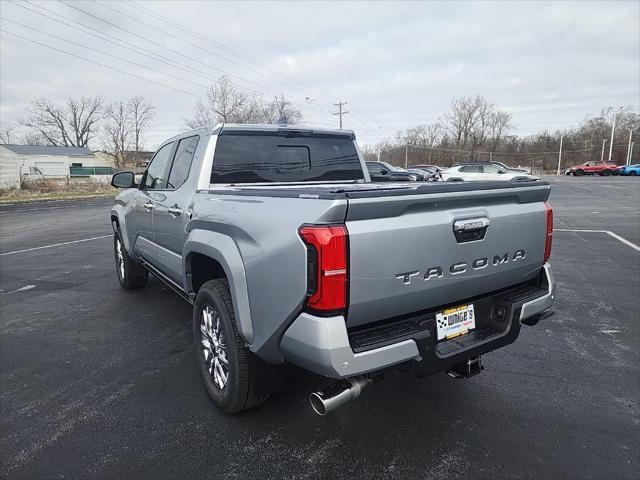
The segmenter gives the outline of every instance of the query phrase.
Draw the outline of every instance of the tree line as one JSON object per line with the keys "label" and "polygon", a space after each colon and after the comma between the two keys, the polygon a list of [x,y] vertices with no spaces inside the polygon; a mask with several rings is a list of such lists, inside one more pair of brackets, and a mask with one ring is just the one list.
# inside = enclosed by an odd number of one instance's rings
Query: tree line
{"label": "tree line", "polygon": [[[524,136],[513,135],[514,126],[512,115],[481,96],[454,98],[449,109],[435,123],[418,125],[398,132],[391,138],[374,145],[362,145],[365,157],[370,160],[379,158],[401,167],[424,163],[449,166],[456,162],[498,160],[510,165],[532,166],[537,170],[554,170],[557,166],[560,139],[563,139],[563,167],[589,160],[599,160],[602,154],[607,159],[613,116],[611,109],[589,116],[574,128],[554,131],[544,130],[534,135]],[[0,130],[0,143],[15,143],[77,147],[99,147],[113,156],[115,165],[120,167],[136,159],[144,147],[144,140],[157,114],[153,103],[137,95],[126,101],[108,102],[102,97],[69,98],[63,104],[56,104],[46,99],[37,99],[27,108],[25,118],[19,121],[21,137],[12,129]],[[222,76],[208,88],[206,96],[195,103],[191,117],[184,120],[185,129],[223,122],[230,123],[302,124],[304,116],[284,94],[270,98],[237,89],[226,76]],[[640,132],[640,115],[628,107],[617,113],[612,160],[619,164],[625,164],[629,131],[637,139]],[[635,163],[640,156],[640,144],[633,157]]]}
{"label": "tree line", "polygon": [[[137,95],[126,101],[107,102],[102,96],[88,97],[68,98],[65,102],[58,104],[43,98],[33,101],[26,110],[26,114],[16,127],[0,129],[0,143],[9,144],[44,145],[73,147],[100,148],[113,156],[116,168],[139,160],[141,152],[145,150],[144,141],[156,115],[156,110],[151,101]],[[302,120],[302,114],[284,94],[268,99],[261,95],[241,92],[234,87],[227,77],[223,76],[210,86],[204,100],[198,100],[194,105],[192,117],[184,120],[185,128],[193,129],[210,124],[223,123],[261,123],[274,124],[278,123],[299,124]]]}
{"label": "tree line", "polygon": [[[511,134],[514,128],[512,116],[481,96],[471,97],[461,97],[452,101],[449,110],[434,123],[419,125],[396,133],[392,139],[385,140],[376,145],[364,146],[363,151],[368,160],[380,159],[401,167],[422,164],[434,164],[446,167],[456,162],[496,160],[514,166],[529,166],[537,170],[556,170],[561,137],[563,142],[562,168],[592,160],[600,160],[603,151],[602,144],[605,139],[604,160],[608,159],[609,145],[613,120],[612,109],[602,110],[599,114],[589,116],[574,128],[552,131],[544,130],[532,135],[518,136]],[[629,135],[631,130],[633,140],[637,139],[640,132],[640,115],[627,107],[617,112],[612,154],[612,161],[623,165],[626,161]],[[634,150],[633,162],[637,163],[640,156],[640,147]]]}

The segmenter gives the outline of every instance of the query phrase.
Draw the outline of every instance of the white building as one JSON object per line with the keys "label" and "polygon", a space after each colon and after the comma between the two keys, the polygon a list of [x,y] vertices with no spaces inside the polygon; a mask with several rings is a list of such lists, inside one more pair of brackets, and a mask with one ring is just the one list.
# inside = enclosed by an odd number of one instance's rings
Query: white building
{"label": "white building", "polygon": [[12,187],[19,188],[21,176],[29,178],[66,178],[72,176],[110,175],[113,164],[108,155],[96,156],[90,149],[77,147],[37,146],[25,145],[12,145],[2,144],[0,148],[0,188],[8,188]]}

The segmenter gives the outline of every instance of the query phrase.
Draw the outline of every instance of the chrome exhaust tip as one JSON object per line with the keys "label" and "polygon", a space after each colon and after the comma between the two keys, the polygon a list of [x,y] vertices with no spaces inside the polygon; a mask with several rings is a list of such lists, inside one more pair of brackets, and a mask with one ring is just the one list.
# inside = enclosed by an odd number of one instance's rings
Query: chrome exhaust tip
{"label": "chrome exhaust tip", "polygon": [[316,413],[323,416],[350,401],[352,401],[359,397],[364,389],[373,382],[370,378],[362,376],[356,376],[343,379],[324,388],[323,390],[311,393],[309,398],[311,406]]}

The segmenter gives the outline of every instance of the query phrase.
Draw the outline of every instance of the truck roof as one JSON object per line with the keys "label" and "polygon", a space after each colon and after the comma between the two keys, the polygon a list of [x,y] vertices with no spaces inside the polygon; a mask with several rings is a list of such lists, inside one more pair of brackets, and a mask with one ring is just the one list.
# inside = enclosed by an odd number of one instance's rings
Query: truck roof
{"label": "truck roof", "polygon": [[173,138],[182,137],[189,134],[220,134],[225,131],[228,132],[241,132],[245,133],[252,132],[258,133],[275,132],[299,132],[303,135],[334,135],[345,136],[355,140],[355,132],[350,129],[309,128],[302,125],[284,125],[262,124],[247,124],[225,123],[213,124],[200,127],[180,134],[167,141],[173,140]]}

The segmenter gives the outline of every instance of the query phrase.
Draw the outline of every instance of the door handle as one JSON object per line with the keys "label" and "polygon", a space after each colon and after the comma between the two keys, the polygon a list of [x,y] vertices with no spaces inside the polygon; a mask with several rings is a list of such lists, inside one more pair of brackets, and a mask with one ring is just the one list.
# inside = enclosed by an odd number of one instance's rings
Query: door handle
{"label": "door handle", "polygon": [[167,210],[169,214],[175,217],[176,217],[182,214],[182,209],[177,206],[173,206],[175,207],[169,207]]}
{"label": "door handle", "polygon": [[143,206],[146,210],[150,211],[154,208],[154,204],[153,203],[149,201],[150,202],[145,203]]}

